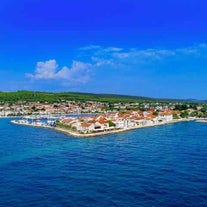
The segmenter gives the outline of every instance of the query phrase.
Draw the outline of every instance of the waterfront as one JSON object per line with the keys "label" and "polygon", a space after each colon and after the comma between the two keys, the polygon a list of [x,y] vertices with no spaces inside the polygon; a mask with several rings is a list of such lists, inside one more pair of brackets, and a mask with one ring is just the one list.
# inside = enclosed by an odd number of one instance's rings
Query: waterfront
{"label": "waterfront", "polygon": [[[157,124],[151,123],[146,125],[133,127],[127,128],[118,129],[114,129],[109,131],[106,131],[82,134],[68,129],[48,125],[46,122],[42,121],[36,123],[34,122],[29,122],[21,119],[19,120],[11,120],[12,125],[13,124],[26,126],[33,127],[46,128],[55,130],[59,132],[61,132],[70,136],[81,138],[86,138],[100,136],[117,133],[122,133],[131,130],[135,130],[144,128],[153,127],[169,124],[174,124],[180,122],[198,121],[198,120],[197,120],[193,118],[189,119],[182,119],[172,120],[167,122],[155,123]],[[203,122],[202,120],[201,122]]]}
{"label": "waterfront", "polygon": [[[128,111],[124,110],[117,112],[108,113],[89,116],[91,115],[82,116],[80,115],[76,117],[61,117],[56,119],[50,120],[49,118],[45,120],[30,118],[32,117],[27,117],[27,119],[13,120],[12,119],[11,123],[21,125],[48,128],[52,128],[64,133],[77,137],[90,137],[122,132],[130,130],[161,125],[165,124],[169,124],[184,121],[191,121],[196,119],[194,117],[188,118],[179,118],[177,114],[171,110],[165,110],[157,112],[153,109],[142,112],[142,111],[138,110],[132,110]],[[177,119],[173,119],[173,116],[176,116]],[[30,121],[27,120],[30,119]]]}
{"label": "waterfront", "polygon": [[207,202],[207,169],[206,165],[207,157],[207,123],[188,122],[141,129],[114,134],[96,137],[92,139],[77,139],[49,129],[45,129],[14,125],[11,124],[9,119],[0,119],[0,126],[1,133],[0,146],[0,158],[1,176],[0,197],[1,197],[0,206],[82,206],[105,206],[206,206]]}

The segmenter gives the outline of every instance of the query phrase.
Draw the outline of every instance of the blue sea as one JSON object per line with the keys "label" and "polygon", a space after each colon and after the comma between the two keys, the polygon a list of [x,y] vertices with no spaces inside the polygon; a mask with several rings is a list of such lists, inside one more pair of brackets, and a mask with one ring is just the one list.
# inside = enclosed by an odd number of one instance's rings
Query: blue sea
{"label": "blue sea", "polygon": [[207,124],[203,123],[188,122],[135,130],[122,133],[102,136],[91,138],[74,138],[49,129],[45,129],[14,125],[10,124],[10,119],[0,119],[0,207],[26,207],[35,206],[42,207],[110,207],[137,207],[141,206],[148,207],[176,206],[183,207],[191,206],[200,207],[207,207]]}

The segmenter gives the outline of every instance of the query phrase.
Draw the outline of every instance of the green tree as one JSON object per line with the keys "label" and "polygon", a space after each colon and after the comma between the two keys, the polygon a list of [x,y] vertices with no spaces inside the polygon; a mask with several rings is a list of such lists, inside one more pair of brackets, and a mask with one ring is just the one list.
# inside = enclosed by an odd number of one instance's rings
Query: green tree
{"label": "green tree", "polygon": [[179,119],[178,115],[177,114],[173,114],[173,119]]}
{"label": "green tree", "polygon": [[115,123],[110,120],[108,120],[109,127],[113,127],[116,126]]}
{"label": "green tree", "polygon": [[187,110],[183,111],[182,111],[180,115],[182,118],[186,118],[190,115],[189,114]]}
{"label": "green tree", "polygon": [[158,111],[154,111],[153,114],[154,116],[158,116],[159,114],[159,112]]}

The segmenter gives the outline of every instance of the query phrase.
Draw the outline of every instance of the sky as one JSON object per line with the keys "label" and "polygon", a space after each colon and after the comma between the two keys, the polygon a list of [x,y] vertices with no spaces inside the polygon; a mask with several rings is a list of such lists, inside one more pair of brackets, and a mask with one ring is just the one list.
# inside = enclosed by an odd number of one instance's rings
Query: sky
{"label": "sky", "polygon": [[184,98],[207,99],[207,21],[207,1],[201,0],[109,0],[102,1],[94,0],[77,0],[73,1],[63,0],[1,0],[0,9],[0,91],[34,90],[39,91],[68,91],[98,93],[123,94],[162,98]]}

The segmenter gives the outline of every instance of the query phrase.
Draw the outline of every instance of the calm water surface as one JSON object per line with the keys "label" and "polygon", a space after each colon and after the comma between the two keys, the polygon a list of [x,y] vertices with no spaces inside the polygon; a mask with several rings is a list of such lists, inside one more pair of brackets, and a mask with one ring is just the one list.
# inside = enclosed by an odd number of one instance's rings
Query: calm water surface
{"label": "calm water surface", "polygon": [[37,206],[40,207],[60,207],[64,206],[79,207],[125,207],[144,206],[148,207],[173,206],[197,206],[195,207],[207,206],[207,124],[191,122],[187,123],[180,123],[150,128],[141,129],[118,134],[107,135],[94,138],[79,139],[67,136],[58,132],[46,129],[34,128],[22,126],[12,125],[9,119],[0,119],[0,206],[19,207]]}

